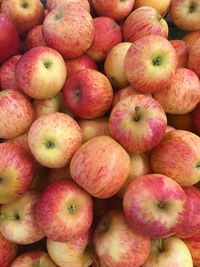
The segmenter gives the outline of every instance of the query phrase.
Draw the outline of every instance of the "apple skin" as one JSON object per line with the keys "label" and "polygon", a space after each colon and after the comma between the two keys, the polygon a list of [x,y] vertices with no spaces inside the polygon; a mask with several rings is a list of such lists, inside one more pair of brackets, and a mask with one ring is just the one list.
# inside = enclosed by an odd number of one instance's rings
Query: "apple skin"
{"label": "apple skin", "polygon": [[174,47],[177,54],[178,60],[177,68],[184,67],[182,68],[187,68],[188,61],[188,57],[190,48],[190,45],[182,40],[170,40],[170,42],[173,46]]}
{"label": "apple skin", "polygon": [[63,167],[61,168],[50,169],[50,171],[48,177],[48,182],[49,184],[59,180],[72,179],[71,176],[69,168],[69,165],[68,164]]}
{"label": "apple skin", "polygon": [[25,252],[21,254],[14,260],[10,266],[11,267],[30,267],[34,266],[51,267],[57,267],[57,266],[51,259],[47,252],[36,250],[32,251]]}
{"label": "apple skin", "polygon": [[[124,65],[125,69],[125,73],[130,84],[137,90],[141,92],[147,92],[151,93],[161,90],[169,85],[174,74],[177,66],[177,56],[174,48],[170,42],[163,37],[156,35],[149,35],[145,36],[134,42],[128,50],[126,55]],[[140,79],[137,78],[140,77]]]}
{"label": "apple skin", "polygon": [[122,32],[120,27],[112,18],[103,16],[101,16],[93,19],[94,31],[94,37],[92,42],[90,46],[86,52],[86,54],[90,56],[93,60],[97,62],[101,62],[104,61],[107,55],[112,48],[116,45],[122,42]]}
{"label": "apple skin", "polygon": [[81,5],[89,12],[90,12],[90,6],[88,0],[47,0],[46,4],[48,12],[49,11],[50,11],[59,5],[59,4],[67,2],[75,2]]}
{"label": "apple skin", "polygon": [[124,68],[124,61],[126,54],[132,43],[128,42],[122,42],[120,43],[115,45],[108,53],[105,59],[104,64],[104,71],[106,75],[115,89],[120,89],[125,87],[129,85],[129,83],[125,75]]}
{"label": "apple skin", "polygon": [[168,176],[174,180],[182,186],[190,186],[196,184],[200,179],[199,165],[200,155],[200,141],[199,136],[191,132],[183,130],[173,130],[175,131],[168,132],[161,141],[156,148],[152,151],[151,156],[151,167],[154,173],[159,173]]}
{"label": "apple skin", "polygon": [[63,99],[66,106],[69,111],[80,118],[87,119],[94,119],[99,117],[105,114],[105,113],[109,108],[112,102],[113,94],[113,90],[109,80],[105,75],[98,71],[90,69],[85,69],[76,73],[72,76],[67,79],[64,85],[63,90]]}
{"label": "apple skin", "polygon": [[142,37],[149,35],[158,35],[164,37],[162,38],[167,38],[168,36],[168,25],[167,23],[155,9],[149,6],[143,6],[145,7],[140,7],[136,9],[128,16],[124,22],[122,30],[124,39],[127,42],[134,42]]}
{"label": "apple skin", "polygon": [[47,238],[47,242],[46,244],[47,250],[52,260],[59,266],[66,266],[71,267],[75,266],[78,267],[89,266],[93,263],[93,259],[91,257],[89,251],[88,253],[89,247],[89,242],[91,242],[91,231],[87,231],[87,232],[83,234],[77,238],[69,241],[63,242],[58,242]]}
{"label": "apple skin", "polygon": [[85,119],[79,119],[78,122],[83,134],[83,142],[85,142],[91,139],[96,136],[105,135],[106,135],[110,136],[109,127],[109,119],[106,117],[99,117],[99,118],[87,120]]}
{"label": "apple skin", "polygon": [[[40,193],[35,190],[29,190],[20,198],[11,203],[1,205],[0,210],[1,214],[0,223],[0,230],[3,236],[8,240],[14,243],[18,244],[22,244],[24,245],[34,243],[42,239],[44,236],[37,223],[36,218],[36,208],[40,195]],[[14,217],[10,219],[9,216]]]}
{"label": "apple skin", "polygon": [[80,187],[71,180],[61,180],[53,183],[47,186],[42,193],[40,197],[39,201],[37,205],[36,216],[38,224],[40,228],[46,237],[55,241],[64,242],[77,238],[83,234],[88,231],[92,223],[93,217],[93,204],[92,197]]}
{"label": "apple skin", "polygon": [[121,1],[115,0],[111,1],[97,0],[92,0],[92,3],[95,10],[100,16],[108,16],[112,18],[117,21],[119,21],[127,17],[132,10],[134,6],[135,0]]}
{"label": "apple skin", "polygon": [[35,47],[23,54],[19,61],[17,63],[15,71],[16,80],[18,88],[22,90],[25,94],[32,98],[37,99],[48,99],[56,96],[61,90],[65,82],[67,75],[66,66],[64,60],[60,54],[55,50],[49,47],[39,46],[40,47]]}
{"label": "apple skin", "polygon": [[194,266],[200,266],[200,230],[199,232],[192,236],[188,238],[184,238],[182,239],[187,246],[191,254]]}
{"label": "apple skin", "polygon": [[195,73],[195,72],[187,68],[177,68],[175,73],[171,79],[171,82],[169,86],[165,87],[163,87],[163,90],[154,93],[153,96],[162,106],[166,113],[175,114],[186,114],[192,111],[200,100],[200,82],[198,77]]}
{"label": "apple skin", "polygon": [[98,68],[96,62],[90,57],[86,54],[83,54],[78,57],[73,59],[66,59],[65,62],[67,70],[67,76],[68,78],[75,74],[77,72],[84,69],[91,69],[98,70]]}
{"label": "apple skin", "polygon": [[151,238],[165,238],[175,233],[180,225],[183,221],[185,212],[185,208],[186,196],[183,190],[180,185],[170,178],[164,175],[158,174],[152,173],[154,174],[148,174],[135,179],[130,183],[125,192],[123,200],[123,209],[126,219],[132,228],[136,231]]}
{"label": "apple skin", "polygon": [[[183,241],[176,237],[172,236],[165,239],[160,240],[156,239],[152,239],[151,242],[151,249],[148,260],[140,267],[168,267],[170,266],[193,267],[193,264],[191,254],[189,250]],[[162,242],[162,248],[160,248],[160,242]]]}
{"label": "apple skin", "polygon": [[6,267],[10,266],[11,262],[15,259],[17,252],[17,244],[14,243],[9,241],[0,233],[0,266],[2,267]]}
{"label": "apple skin", "polygon": [[21,55],[14,55],[8,59],[1,65],[0,70],[0,80],[1,90],[18,90],[17,84],[16,83],[15,72],[15,68],[18,61],[21,57]]}
{"label": "apple skin", "polygon": [[[121,100],[115,105],[111,112],[109,119],[109,128],[111,136],[124,147],[127,151],[132,152],[139,152],[137,153],[145,152],[154,148],[160,141],[163,137],[166,129],[167,121],[166,115],[162,107],[156,100],[151,97],[147,95],[141,94],[136,95],[132,95]],[[138,108],[138,110],[135,109]]]}
{"label": "apple skin", "polygon": [[28,133],[28,143],[31,151],[35,159],[43,166],[50,168],[60,168],[66,165],[70,160],[72,156],[77,149],[82,143],[82,139],[83,139],[81,130],[77,122],[70,116],[66,114],[59,112],[55,112],[47,114],[41,116],[36,120],[33,123]]}
{"label": "apple skin", "polygon": [[[98,136],[91,139],[78,148],[72,158],[70,165],[70,172],[73,180],[82,187],[93,196],[99,198],[108,198],[116,194],[120,189],[124,183],[128,176],[130,168],[130,159],[128,153],[124,150],[122,146],[109,136]],[[111,155],[113,155],[112,160],[110,158]]]}
{"label": "apple skin", "polygon": [[85,52],[90,46],[93,40],[94,36],[94,30],[93,19],[89,12],[85,8],[79,4],[75,2],[67,2],[59,5],[49,12],[45,18],[43,24],[43,32],[45,40],[48,46],[53,48],[59,52],[65,59],[75,58],[79,56]]}
{"label": "apple skin", "polygon": [[200,30],[196,30],[198,31],[187,32],[183,37],[182,40],[189,44],[190,46],[191,47],[200,36]]}
{"label": "apple skin", "polygon": [[122,211],[118,210],[109,210],[101,219],[95,228],[94,233],[94,246],[96,253],[99,258],[101,262],[109,266],[116,267],[122,267],[126,266],[129,267],[133,266],[137,267],[144,263],[147,259],[150,251],[150,238],[146,236],[140,234],[135,231],[130,227],[125,218]]}
{"label": "apple skin", "polygon": [[200,18],[199,14],[200,10],[200,3],[199,1],[181,0],[173,0],[170,6],[170,16],[173,23],[179,28],[186,31],[193,31],[200,30]]}
{"label": "apple skin", "polygon": [[135,9],[136,9],[143,6],[151,6],[151,7],[156,9],[162,17],[164,17],[169,8],[172,1],[173,0],[165,0],[161,1],[157,0],[135,0],[134,10]]}
{"label": "apple skin", "polygon": [[180,238],[186,238],[190,237],[194,235],[198,232],[200,231],[200,209],[198,205],[197,204],[200,200],[200,191],[196,188],[193,186],[189,186],[187,187],[183,187],[183,189],[186,195],[185,214],[184,219],[182,223],[178,229],[175,235]]}
{"label": "apple skin", "polygon": [[44,8],[41,1],[39,0],[26,0],[22,2],[20,1],[10,0],[6,0],[1,2],[1,13],[7,17],[14,25],[16,27],[18,34],[19,32],[20,37],[25,37],[26,35],[34,26],[42,24],[44,19]]}
{"label": "apple skin", "polygon": [[188,68],[194,71],[198,76],[199,78],[200,76],[200,63],[199,65],[200,59],[200,38],[198,38],[195,42],[190,49],[188,59]]}
{"label": "apple skin", "polygon": [[35,47],[40,46],[47,46],[47,45],[44,39],[42,29],[42,25],[38,25],[33,28],[33,29],[29,31],[25,39],[25,46],[27,51]]}
{"label": "apple skin", "polygon": [[12,56],[18,53],[19,51],[19,38],[18,33],[15,27],[7,17],[1,14],[0,15],[0,64],[1,64],[7,59],[11,56]]}

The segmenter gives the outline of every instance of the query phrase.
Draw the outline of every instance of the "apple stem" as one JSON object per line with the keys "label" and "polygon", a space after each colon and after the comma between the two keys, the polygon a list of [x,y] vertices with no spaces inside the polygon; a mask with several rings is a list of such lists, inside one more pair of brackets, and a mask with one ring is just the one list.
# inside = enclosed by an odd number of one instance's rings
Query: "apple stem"
{"label": "apple stem", "polygon": [[40,260],[36,260],[34,264],[34,267],[39,267],[40,265]]}
{"label": "apple stem", "polygon": [[139,119],[139,110],[140,110],[139,106],[136,106],[135,109],[135,118],[134,116],[135,121],[138,121]]}
{"label": "apple stem", "polygon": [[19,216],[8,216],[1,214],[0,215],[0,219],[14,220],[15,220],[19,219]]}
{"label": "apple stem", "polygon": [[159,249],[161,253],[163,250],[163,248],[162,239],[159,239]]}
{"label": "apple stem", "polygon": [[169,8],[167,8],[165,12],[161,17],[159,20],[160,20],[165,17],[168,13],[169,12]]}
{"label": "apple stem", "polygon": [[94,250],[94,248],[92,244],[89,244],[86,249],[86,250],[88,254],[91,258],[97,267],[100,267],[101,266],[97,258],[96,254]]}

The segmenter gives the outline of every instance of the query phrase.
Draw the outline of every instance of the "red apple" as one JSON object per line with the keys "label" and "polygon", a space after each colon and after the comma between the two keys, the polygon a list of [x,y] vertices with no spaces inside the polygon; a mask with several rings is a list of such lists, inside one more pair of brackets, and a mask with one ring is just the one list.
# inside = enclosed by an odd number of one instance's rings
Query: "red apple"
{"label": "red apple", "polygon": [[158,174],[148,174],[135,179],[130,183],[125,192],[123,200],[123,208],[125,216],[128,222],[133,229],[138,232],[151,238],[164,238],[169,236],[175,233],[180,225],[183,221],[185,212],[185,208],[186,196],[182,188],[174,181],[170,178],[164,175]]}
{"label": "red apple", "polygon": [[169,8],[172,1],[173,0],[161,0],[163,1],[157,0],[135,0],[134,10],[135,9],[136,9],[143,6],[150,6],[156,9],[162,17],[165,16],[168,11]]}
{"label": "red apple", "polygon": [[8,18],[1,14],[0,15],[0,64],[2,63],[11,56],[12,56],[18,53],[19,49],[19,38],[18,33],[15,27]]}
{"label": "red apple", "polygon": [[163,137],[166,129],[167,121],[166,115],[162,107],[156,100],[151,97],[147,95],[141,94],[136,95],[132,95],[121,100],[114,106],[111,112],[109,119],[109,128],[111,136],[118,142],[127,150],[131,152],[145,152],[154,148],[160,141]]}
{"label": "red apple", "polygon": [[25,46],[27,50],[29,50],[35,47],[40,46],[47,46],[47,45],[44,39],[42,29],[42,25],[38,25],[33,28],[33,29],[29,31],[25,39]]}
{"label": "red apple", "polygon": [[200,30],[196,30],[198,31],[187,32],[183,37],[182,40],[186,42],[186,43],[190,45],[190,47],[194,44],[197,39],[200,38]]}
{"label": "red apple", "polygon": [[85,69],[78,72],[72,76],[67,79],[64,85],[63,92],[63,96],[64,102],[69,111],[73,114],[81,118],[88,119],[93,119],[101,116],[105,114],[105,113],[109,108],[112,102],[113,92],[112,87],[108,79],[105,75],[98,71],[90,69]]}
{"label": "red apple", "polygon": [[198,38],[195,42],[190,49],[188,59],[188,68],[194,71],[198,76],[199,78],[200,76],[200,63],[199,65],[200,59],[200,38]]}
{"label": "red apple", "polygon": [[109,51],[116,45],[122,42],[122,34],[120,26],[111,18],[109,17],[101,16],[93,19],[94,31],[94,38],[90,46],[86,52],[86,54],[90,56],[91,58],[97,62],[104,61]]}
{"label": "red apple", "polygon": [[21,1],[9,0],[3,0],[1,4],[1,13],[7,17],[15,26],[20,36],[24,37],[34,26],[42,24],[44,19],[44,8],[41,1],[39,0],[25,0]]}
{"label": "red apple", "polygon": [[108,198],[116,194],[120,189],[124,183],[128,176],[130,168],[130,159],[128,154],[119,143],[118,143],[112,138],[108,136],[98,136],[91,139],[82,145],[74,154],[70,163],[70,172],[72,177],[74,181],[82,187],[93,196],[99,198]]}
{"label": "red apple", "polygon": [[90,12],[90,6],[88,0],[47,0],[46,4],[48,12],[49,11],[50,11],[59,5],[59,4],[67,2],[74,2],[78,3],[84,7],[85,7],[88,12]]}
{"label": "red apple", "polygon": [[25,95],[16,90],[3,90],[5,91],[0,91],[0,118],[1,116],[0,125],[0,138],[2,138],[7,139],[16,137],[26,132],[30,127],[34,119],[34,113],[32,105]]}
{"label": "red apple", "polygon": [[198,136],[191,132],[183,130],[173,130],[175,131],[168,132],[157,146],[151,153],[151,165],[153,172],[162,174],[168,176],[177,182],[182,186],[191,186],[200,181],[200,174],[199,170],[200,166],[200,140]]}
{"label": "red apple", "polygon": [[149,6],[143,6],[145,7],[140,7],[136,9],[128,16],[124,22],[122,30],[124,39],[127,42],[134,42],[142,37],[149,35],[158,35],[164,37],[162,38],[167,38],[168,36],[168,25],[166,21],[162,17],[155,9]]}
{"label": "red apple", "polygon": [[0,232],[0,266],[2,267],[6,267],[10,266],[11,262],[15,259],[17,252],[17,245],[15,243],[8,241]]}
{"label": "red apple", "polygon": [[193,262],[194,265],[198,267],[199,265],[200,267],[200,232],[197,233],[191,237],[189,238],[184,238],[182,239],[187,246],[191,254]]}
{"label": "red apple", "polygon": [[183,67],[187,68],[188,60],[188,58],[190,47],[191,46],[182,40],[170,40],[171,43],[175,49],[178,59],[178,60],[177,68]]}
{"label": "red apple", "polygon": [[71,180],[64,180],[55,182],[47,186],[42,193],[37,206],[37,210],[36,215],[38,224],[45,236],[55,241],[61,242],[65,242],[79,237],[83,234],[88,231],[91,225],[93,218],[93,208],[92,197],[80,187]]}
{"label": "red apple", "polygon": [[41,116],[36,120],[32,124],[28,134],[28,143],[31,151],[37,161],[42,165],[49,168],[59,168],[65,166],[70,160],[72,156],[77,149],[82,143],[82,133],[80,128],[77,122],[70,116],[66,114],[59,112],[55,112],[47,114]]}
{"label": "red apple", "polygon": [[7,142],[16,144],[20,146],[25,149],[28,153],[31,153],[31,151],[28,144],[28,132],[25,132],[25,133],[16,137],[8,139],[4,139],[3,143],[4,142]]}
{"label": "red apple", "polygon": [[60,92],[63,86],[66,79],[67,74],[66,67],[64,60],[60,54],[55,50],[51,48],[39,46],[33,48],[24,54],[17,63],[15,71],[16,79],[18,88],[22,90],[25,94],[35,99],[46,99],[54,97]]}
{"label": "red apple", "polygon": [[[170,42],[166,39],[160,36],[156,35],[149,35],[145,36],[134,42],[128,50],[126,55],[124,65],[125,69],[125,73],[130,84],[137,90],[143,92],[150,92],[150,93],[161,90],[169,85],[174,74],[177,66],[177,56],[174,48]],[[140,79],[137,78],[140,77]]]}
{"label": "red apple", "polygon": [[200,100],[200,82],[198,76],[193,71],[186,68],[177,68],[177,69],[170,82],[171,82],[169,86],[167,86],[163,87],[163,90],[154,93],[153,97],[160,103],[165,111],[166,112],[172,114],[186,114],[192,111]]}
{"label": "red apple", "polygon": [[52,47],[60,53],[61,53],[64,58],[74,58],[79,56],[85,52],[90,46],[93,40],[94,36],[94,28],[92,16],[90,14],[83,6],[75,2],[67,2],[59,5],[49,12],[45,18],[43,24],[43,32],[45,40],[48,46]]}

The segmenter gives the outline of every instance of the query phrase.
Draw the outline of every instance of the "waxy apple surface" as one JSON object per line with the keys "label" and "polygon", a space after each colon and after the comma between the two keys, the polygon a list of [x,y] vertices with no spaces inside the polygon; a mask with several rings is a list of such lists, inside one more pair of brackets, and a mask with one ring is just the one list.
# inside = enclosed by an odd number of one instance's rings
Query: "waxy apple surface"
{"label": "waxy apple surface", "polygon": [[1,233],[0,235],[0,266],[2,267],[6,267],[10,266],[11,262],[15,259],[17,252],[17,245],[15,243],[8,241]]}

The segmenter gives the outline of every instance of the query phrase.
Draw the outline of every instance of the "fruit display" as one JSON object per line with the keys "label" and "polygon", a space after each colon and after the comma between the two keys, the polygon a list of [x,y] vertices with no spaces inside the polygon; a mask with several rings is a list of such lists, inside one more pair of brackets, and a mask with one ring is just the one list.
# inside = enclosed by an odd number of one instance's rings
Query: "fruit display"
{"label": "fruit display", "polygon": [[200,267],[200,0],[18,0],[0,0],[0,267],[183,267]]}

